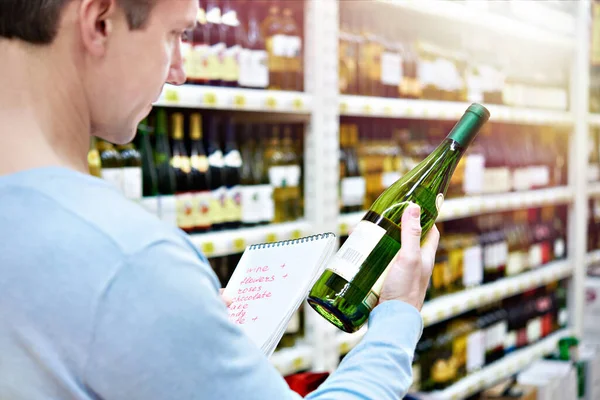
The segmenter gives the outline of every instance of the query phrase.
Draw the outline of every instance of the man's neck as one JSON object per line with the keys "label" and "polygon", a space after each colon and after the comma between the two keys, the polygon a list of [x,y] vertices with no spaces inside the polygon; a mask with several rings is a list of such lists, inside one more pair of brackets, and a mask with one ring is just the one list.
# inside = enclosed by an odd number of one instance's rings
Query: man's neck
{"label": "man's neck", "polygon": [[71,83],[77,78],[76,67],[58,59],[60,52],[37,48],[15,41],[0,40],[0,54],[6,55],[0,66],[0,152],[0,176],[24,170],[49,166],[61,166],[83,172],[87,172],[87,152],[89,145],[89,118],[84,93]]}

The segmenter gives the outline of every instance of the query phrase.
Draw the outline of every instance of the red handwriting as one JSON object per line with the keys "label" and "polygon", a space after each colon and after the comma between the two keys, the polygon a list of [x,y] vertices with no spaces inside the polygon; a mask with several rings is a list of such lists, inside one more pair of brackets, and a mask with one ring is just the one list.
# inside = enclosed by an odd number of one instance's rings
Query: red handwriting
{"label": "red handwriting", "polygon": [[258,318],[259,317],[255,317],[251,319],[254,321],[255,322]]}
{"label": "red handwriting", "polygon": [[269,277],[262,276],[255,278],[249,277],[245,277],[240,283],[240,285],[254,284],[257,283],[265,283],[272,282],[275,280],[275,276],[273,275]]}
{"label": "red handwriting", "polygon": [[230,320],[237,324],[244,324],[246,321],[246,310],[242,310],[232,313],[229,314]]}
{"label": "red handwriting", "polygon": [[282,268],[284,268],[286,264],[285,263],[280,266]]}
{"label": "red handwriting", "polygon": [[250,274],[251,273],[255,273],[268,272],[269,270],[269,266],[262,266],[264,267],[260,267],[248,268],[246,272],[246,273]]}
{"label": "red handwriting", "polygon": [[243,288],[238,289],[237,294],[239,295],[248,293],[253,292],[259,292],[262,290],[262,286],[258,285],[260,286],[254,286]]}
{"label": "red handwriting", "polygon": [[243,296],[239,295],[233,298],[232,301],[233,303],[240,302],[244,302],[249,301],[258,300],[266,298],[270,298],[273,294],[269,291],[265,290],[262,292],[247,296]]}
{"label": "red handwriting", "polygon": [[286,274],[282,276],[284,279],[288,277],[288,274]]}

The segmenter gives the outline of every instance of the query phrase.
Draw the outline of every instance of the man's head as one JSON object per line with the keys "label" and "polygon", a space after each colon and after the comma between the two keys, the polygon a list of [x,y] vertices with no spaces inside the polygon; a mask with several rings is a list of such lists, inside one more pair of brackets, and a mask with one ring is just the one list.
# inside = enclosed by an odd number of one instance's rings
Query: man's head
{"label": "man's head", "polygon": [[[0,0],[0,41],[21,49],[27,53],[36,54],[35,59],[41,62],[40,68],[49,67],[65,73],[60,74],[61,84],[78,94],[79,110],[88,114],[80,117],[89,118],[91,133],[116,143],[128,142],[133,136],[137,125],[149,112],[152,104],[157,98],[165,82],[179,84],[185,82],[180,47],[182,34],[194,24],[199,0]],[[2,61],[11,63],[10,59]]]}

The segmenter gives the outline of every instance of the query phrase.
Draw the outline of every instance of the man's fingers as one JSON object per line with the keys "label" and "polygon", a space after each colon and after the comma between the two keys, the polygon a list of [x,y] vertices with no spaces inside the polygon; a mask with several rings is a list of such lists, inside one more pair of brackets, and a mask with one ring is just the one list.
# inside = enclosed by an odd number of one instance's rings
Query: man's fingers
{"label": "man's fingers", "polygon": [[420,238],[421,234],[420,217],[420,207],[412,202],[404,211],[401,221],[401,237],[402,245],[400,250],[399,257],[404,263],[414,263],[419,262],[421,257]]}
{"label": "man's fingers", "polygon": [[233,301],[228,297],[224,295],[224,290],[226,289],[221,288],[220,290],[219,288],[219,293],[223,302],[224,302],[227,307],[228,307],[231,305]]}

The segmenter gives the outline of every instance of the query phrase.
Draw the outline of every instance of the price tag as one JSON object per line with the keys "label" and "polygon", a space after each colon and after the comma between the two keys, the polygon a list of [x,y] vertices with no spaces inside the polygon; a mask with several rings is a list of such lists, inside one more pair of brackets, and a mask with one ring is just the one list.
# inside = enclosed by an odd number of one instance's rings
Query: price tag
{"label": "price tag", "polygon": [[277,106],[277,101],[275,97],[273,96],[268,96],[265,103],[266,107],[270,109],[275,109]]}
{"label": "price tag", "polygon": [[341,104],[340,102],[340,113],[343,114],[347,113],[348,109],[348,104],[346,102],[342,102]]}
{"label": "price tag", "polygon": [[392,108],[389,106],[385,106],[383,110],[384,115],[389,116],[393,115],[392,114]]}
{"label": "price tag", "polygon": [[436,316],[437,320],[442,320],[444,318],[445,314],[442,310],[438,310],[440,311],[437,311]]}
{"label": "price tag", "polygon": [[303,367],[304,363],[304,359],[302,357],[298,357],[294,359],[292,363],[292,368],[293,366],[294,371],[298,371]]}
{"label": "price tag", "polygon": [[348,343],[347,342],[343,342],[340,346],[340,353],[342,354],[346,354],[350,351],[350,347]]}
{"label": "price tag", "polygon": [[270,233],[266,235],[266,242],[269,243],[273,243],[277,241],[277,235],[274,233]]}
{"label": "price tag", "polygon": [[424,315],[423,318],[423,323],[426,327],[427,326],[431,323],[431,319],[430,319],[429,315]]}
{"label": "price tag", "polygon": [[297,230],[292,231],[291,236],[290,236],[292,240],[298,239],[302,237],[302,233],[299,229],[295,229]]}
{"label": "price tag", "polygon": [[371,105],[367,104],[363,107],[363,112],[366,114],[371,114],[372,110],[372,109]]}
{"label": "price tag", "polygon": [[496,289],[494,292],[494,298],[496,299],[500,299],[502,297],[502,293],[500,289]]}
{"label": "price tag", "polygon": [[339,228],[341,236],[342,235],[346,235],[348,232],[348,225],[346,223],[342,223]]}
{"label": "price tag", "polygon": [[469,299],[467,303],[468,308],[475,308],[476,304],[475,300],[473,299]]}
{"label": "price tag", "polygon": [[213,107],[217,105],[217,97],[215,93],[213,92],[206,92],[204,95],[203,99],[203,103],[206,107],[207,106]]}
{"label": "price tag", "polygon": [[303,100],[301,98],[297,98],[293,100],[293,108],[298,111],[303,110],[304,108]]}
{"label": "price tag", "polygon": [[525,291],[526,287],[527,287],[525,283],[523,282],[519,284],[519,291],[521,292]]}
{"label": "price tag", "polygon": [[166,88],[165,91],[165,101],[170,104],[178,104],[180,100],[179,97],[179,93],[176,89],[170,88]]}
{"label": "price tag", "polygon": [[214,254],[215,250],[214,245],[214,243],[210,242],[204,242],[202,245],[202,251],[206,257],[209,257]]}
{"label": "price tag", "polygon": [[415,113],[413,108],[411,107],[407,107],[406,111],[405,112],[406,116],[410,117],[414,115]]}
{"label": "price tag", "polygon": [[454,305],[453,307],[452,305],[452,312],[455,316],[456,315],[460,313],[460,307],[458,305]]}
{"label": "price tag", "polygon": [[452,395],[451,399],[454,400],[459,400],[463,397],[462,394],[455,394],[453,395]]}
{"label": "price tag", "polygon": [[235,95],[233,100],[234,106],[238,108],[242,108],[246,107],[246,98],[245,96],[241,94],[236,94],[238,95]]}
{"label": "price tag", "polygon": [[241,252],[245,250],[246,246],[246,244],[245,239],[241,238],[238,238],[233,241],[233,250],[236,252]]}

